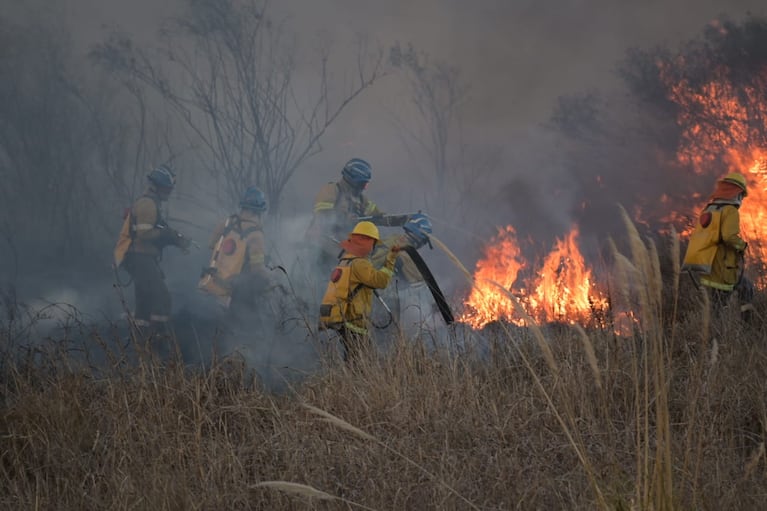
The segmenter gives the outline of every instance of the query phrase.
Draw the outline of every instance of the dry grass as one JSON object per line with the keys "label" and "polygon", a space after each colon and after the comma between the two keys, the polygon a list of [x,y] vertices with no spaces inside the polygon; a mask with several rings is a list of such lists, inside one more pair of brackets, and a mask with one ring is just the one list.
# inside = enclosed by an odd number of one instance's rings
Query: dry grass
{"label": "dry grass", "polygon": [[[709,316],[698,293],[680,284],[672,266],[661,279],[662,254],[629,227],[630,256],[615,251],[617,292],[636,307],[640,319],[632,337],[617,337],[612,331],[543,326],[454,333],[482,337],[493,349],[430,352],[416,342],[400,339],[386,355],[366,361],[354,372],[334,363],[281,396],[265,393],[241,362],[221,360],[201,372],[143,357],[127,365],[121,353],[112,353],[97,375],[81,361],[60,350],[36,352],[32,358],[11,360],[4,356],[0,381],[0,509],[218,510],[223,509],[437,509],[441,510],[574,509],[658,510],[667,509],[762,509],[767,498],[767,405],[767,349],[763,319],[745,326],[731,316]],[[756,302],[758,319],[767,317],[767,301]]]}

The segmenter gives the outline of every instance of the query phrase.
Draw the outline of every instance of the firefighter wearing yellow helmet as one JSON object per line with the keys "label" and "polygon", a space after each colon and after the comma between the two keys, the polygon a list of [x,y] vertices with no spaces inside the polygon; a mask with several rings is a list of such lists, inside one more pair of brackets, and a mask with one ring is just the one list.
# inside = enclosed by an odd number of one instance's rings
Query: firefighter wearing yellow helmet
{"label": "firefighter wearing yellow helmet", "polygon": [[[718,180],[707,204],[698,218],[686,252],[682,269],[697,274],[698,281],[712,291],[715,305],[724,305],[734,289],[738,289],[740,294],[748,294],[747,290],[752,288],[743,276],[743,254],[747,246],[740,234],[740,218],[739,211],[743,198],[747,196],[747,186],[745,177],[738,173],[732,172]],[[740,296],[741,301],[748,301],[750,296]]]}
{"label": "firefighter wearing yellow helmet", "polygon": [[386,255],[384,265],[381,269],[376,269],[371,262],[369,257],[380,238],[378,228],[370,221],[363,221],[356,224],[346,240],[341,242],[342,252],[338,264],[332,271],[320,308],[320,328],[335,330],[339,332],[344,349],[344,359],[348,362],[358,359],[361,354],[369,349],[371,343],[368,330],[369,316],[372,311],[373,290],[387,288],[392,276],[399,251],[399,246],[392,246]]}

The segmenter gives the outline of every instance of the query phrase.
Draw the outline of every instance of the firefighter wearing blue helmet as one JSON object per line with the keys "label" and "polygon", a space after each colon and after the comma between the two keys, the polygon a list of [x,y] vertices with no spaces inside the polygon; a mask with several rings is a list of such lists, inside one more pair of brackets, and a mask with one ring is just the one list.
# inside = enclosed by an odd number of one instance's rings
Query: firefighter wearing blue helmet
{"label": "firefighter wearing blue helmet", "polygon": [[133,278],[135,297],[135,309],[134,318],[137,325],[163,327],[169,321],[171,310],[171,297],[159,265],[165,246],[175,246],[188,253],[192,242],[167,224],[162,211],[162,203],[167,201],[175,185],[175,176],[168,165],[160,165],[149,172],[147,176],[147,186],[142,196],[134,202],[125,220],[115,251],[115,262],[117,266],[122,265]]}
{"label": "firefighter wearing blue helmet", "polygon": [[322,267],[332,267],[340,250],[338,244],[361,218],[365,218],[379,226],[401,226],[408,220],[408,215],[386,215],[363,193],[372,177],[372,168],[368,162],[359,158],[353,158],[344,165],[341,173],[342,179],[337,182],[331,182],[323,186],[316,196],[313,211],[313,217],[307,235],[308,240],[319,245],[321,250],[320,263]]}
{"label": "firefighter wearing blue helmet", "polygon": [[250,186],[244,193],[239,203],[239,212],[229,216],[217,226],[210,241],[212,253],[209,266],[205,268],[198,284],[199,289],[216,297],[221,304],[230,310],[234,319],[240,320],[253,317],[264,294],[269,285],[269,276],[265,262],[265,240],[263,230],[262,216],[268,209],[265,195],[257,186]]}

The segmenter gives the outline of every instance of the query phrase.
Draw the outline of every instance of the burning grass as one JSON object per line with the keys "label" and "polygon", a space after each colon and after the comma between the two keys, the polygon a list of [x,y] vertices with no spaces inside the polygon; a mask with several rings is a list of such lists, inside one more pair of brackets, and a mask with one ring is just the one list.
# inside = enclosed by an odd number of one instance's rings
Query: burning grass
{"label": "burning grass", "polygon": [[577,245],[578,230],[575,226],[564,238],[555,241],[554,246],[532,273],[529,263],[524,259],[513,226],[508,226],[500,230],[485,248],[483,258],[477,262],[471,291],[465,302],[466,310],[459,319],[475,328],[481,328],[493,321],[501,319],[518,325],[528,325],[531,321],[586,324],[608,308],[607,300],[595,285],[591,269],[587,265]]}
{"label": "burning grass", "polygon": [[660,294],[652,248],[638,242],[623,269],[646,287],[627,289],[640,304],[658,313],[638,326],[634,337],[620,338],[605,329],[588,331],[567,324],[556,330],[498,329],[490,339],[490,353],[429,351],[413,340],[401,339],[389,353],[352,371],[333,363],[282,395],[267,394],[242,364],[221,360],[203,372],[142,357],[131,366],[117,362],[99,375],[58,351],[3,365],[0,470],[0,506],[5,508],[89,509],[760,509],[765,501],[767,360],[765,338],[767,303],[757,303],[758,319],[745,326],[732,317],[710,318],[693,296],[675,317],[673,295]]}

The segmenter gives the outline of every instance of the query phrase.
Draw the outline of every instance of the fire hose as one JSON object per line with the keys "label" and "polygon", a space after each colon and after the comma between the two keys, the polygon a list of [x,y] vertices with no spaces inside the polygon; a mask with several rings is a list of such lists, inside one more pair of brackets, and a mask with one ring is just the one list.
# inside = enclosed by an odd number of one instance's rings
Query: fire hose
{"label": "fire hose", "polygon": [[377,291],[374,288],[373,293],[374,295],[382,305],[386,311],[388,315],[388,321],[384,324],[380,325],[371,320],[371,322],[376,329],[385,329],[393,323],[394,319],[394,315],[389,307]]}
{"label": "fire hose", "polygon": [[415,247],[407,245],[402,248],[410,257],[418,270],[421,274],[429,289],[446,324],[452,324],[454,321],[454,316],[444,295],[430,270],[423,259],[420,255]]}

